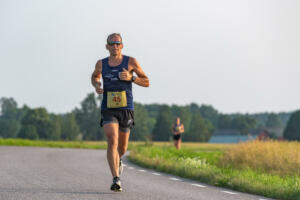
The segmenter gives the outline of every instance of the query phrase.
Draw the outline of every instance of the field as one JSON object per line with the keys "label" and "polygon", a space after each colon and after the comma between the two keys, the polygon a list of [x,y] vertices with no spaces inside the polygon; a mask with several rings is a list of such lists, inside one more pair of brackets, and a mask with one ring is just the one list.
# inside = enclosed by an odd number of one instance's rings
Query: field
{"label": "field", "polygon": [[278,142],[256,142],[242,143],[234,145],[218,145],[195,143],[185,143],[180,151],[176,150],[171,144],[164,143],[140,146],[132,150],[130,154],[130,160],[142,166],[196,180],[213,185],[229,188],[236,190],[265,196],[278,199],[293,200],[300,200],[300,173],[299,175],[300,163],[299,153],[300,151],[300,143]]}

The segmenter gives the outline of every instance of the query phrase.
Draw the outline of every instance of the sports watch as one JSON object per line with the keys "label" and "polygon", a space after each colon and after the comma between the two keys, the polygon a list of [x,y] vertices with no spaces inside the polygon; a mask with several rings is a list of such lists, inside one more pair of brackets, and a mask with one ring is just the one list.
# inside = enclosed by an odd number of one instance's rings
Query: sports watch
{"label": "sports watch", "polygon": [[133,75],[131,79],[131,82],[134,82],[136,80],[136,76]]}

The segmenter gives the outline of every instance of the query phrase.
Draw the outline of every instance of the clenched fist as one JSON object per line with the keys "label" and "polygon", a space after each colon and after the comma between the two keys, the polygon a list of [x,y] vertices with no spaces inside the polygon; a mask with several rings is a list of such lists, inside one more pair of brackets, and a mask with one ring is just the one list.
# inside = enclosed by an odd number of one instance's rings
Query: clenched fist
{"label": "clenched fist", "polygon": [[95,88],[97,93],[99,94],[103,94],[103,89],[101,87],[101,82],[97,82],[96,87]]}
{"label": "clenched fist", "polygon": [[127,81],[131,81],[133,75],[128,71],[124,68],[123,67],[123,71],[119,73],[119,76],[120,80]]}

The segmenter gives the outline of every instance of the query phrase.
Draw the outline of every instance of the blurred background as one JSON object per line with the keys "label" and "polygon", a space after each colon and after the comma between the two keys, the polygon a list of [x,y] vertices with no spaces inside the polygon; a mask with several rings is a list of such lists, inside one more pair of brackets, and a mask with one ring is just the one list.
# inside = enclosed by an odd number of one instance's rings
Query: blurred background
{"label": "blurred background", "polygon": [[[0,92],[1,104],[0,137],[22,137],[36,139],[79,139],[94,140],[103,139],[103,134],[99,128],[99,101],[90,82],[90,77],[96,62],[109,55],[105,48],[107,36],[115,31],[123,36],[124,48],[123,53],[136,58],[149,78],[151,86],[147,88],[134,86],[134,96],[136,104],[136,127],[132,140],[169,140],[171,124],[176,116],[182,117],[186,133],[182,140],[209,141],[213,133],[225,134],[254,135],[267,131],[270,137],[283,138],[285,129],[291,114],[300,108],[299,77],[300,26],[298,27],[300,2],[296,0],[248,0],[176,1],[141,1],[133,0],[125,1],[67,0],[41,1],[0,0]],[[215,131],[222,128],[221,132]]]}

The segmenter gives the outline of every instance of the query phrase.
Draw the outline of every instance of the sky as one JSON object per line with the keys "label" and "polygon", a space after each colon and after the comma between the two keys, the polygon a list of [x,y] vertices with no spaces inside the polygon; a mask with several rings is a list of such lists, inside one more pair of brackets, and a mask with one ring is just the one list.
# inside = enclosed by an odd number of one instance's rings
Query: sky
{"label": "sky", "polygon": [[90,82],[91,75],[98,60],[108,56],[105,46],[107,36],[114,32],[121,33],[124,45],[123,54],[136,58],[149,78],[150,88],[133,86],[134,101],[145,104],[152,103],[186,105],[192,103],[211,105],[221,113],[247,113],[292,111],[300,109],[300,58],[299,54],[300,50],[300,0],[189,0],[181,1],[153,0],[149,1],[131,0],[50,0],[0,0],[0,97],[13,97],[21,107],[24,103],[31,107],[46,107],[48,111],[56,113],[71,112],[90,93],[95,91]]}

